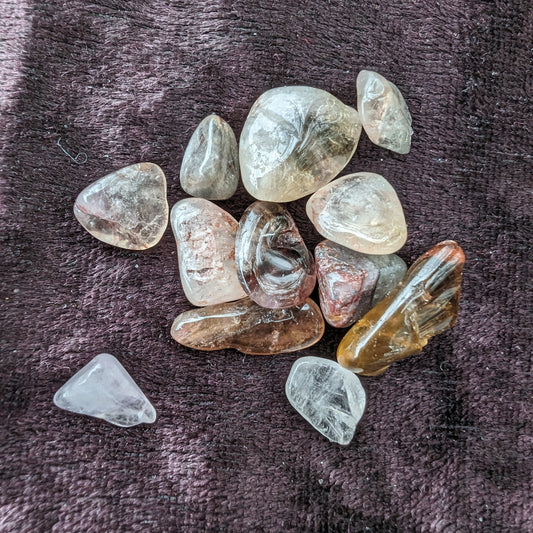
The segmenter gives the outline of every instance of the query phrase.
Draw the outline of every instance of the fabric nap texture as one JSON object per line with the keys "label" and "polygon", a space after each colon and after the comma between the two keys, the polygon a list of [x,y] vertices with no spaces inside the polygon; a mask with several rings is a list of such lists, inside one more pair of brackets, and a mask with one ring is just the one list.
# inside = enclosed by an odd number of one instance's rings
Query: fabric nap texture
{"label": "fabric nap texture", "polygon": [[[392,1],[139,0],[0,0],[0,224],[1,450],[0,531],[5,532],[259,531],[274,532],[532,532],[531,496],[531,233],[531,73],[528,54],[533,37],[530,1]],[[342,174],[367,170],[384,175],[396,189],[404,207],[409,230],[407,245],[398,254],[409,263],[440,240],[455,239],[467,253],[459,321],[455,328],[430,341],[423,354],[393,365],[382,377],[362,379],[368,406],[349,447],[331,444],[293,410],[285,397],[284,385],[293,361],[301,354],[332,358],[344,331],[329,329],[320,343],[298,355],[246,356],[233,351],[201,353],[177,345],[168,333],[174,317],[189,307],[179,281],[175,246],[170,227],[157,247],[141,253],[114,248],[92,238],[76,221],[71,208],[78,193],[92,181],[126,165],[147,160],[161,166],[167,175],[169,205],[187,196],[179,186],[180,161],[191,133],[207,114],[218,113],[240,134],[248,109],[262,92],[281,85],[307,85],[327,90],[347,104],[356,106],[356,75],[362,68],[378,71],[400,87],[413,117],[414,138],[409,155],[398,155],[375,146],[363,134],[354,157]],[[115,354],[159,412],[156,424],[124,429],[57,409],[51,401],[57,388],[101,351]],[[287,204],[310,248],[322,240],[306,218],[305,199]],[[252,200],[241,185],[233,199],[217,203],[238,218]]]}

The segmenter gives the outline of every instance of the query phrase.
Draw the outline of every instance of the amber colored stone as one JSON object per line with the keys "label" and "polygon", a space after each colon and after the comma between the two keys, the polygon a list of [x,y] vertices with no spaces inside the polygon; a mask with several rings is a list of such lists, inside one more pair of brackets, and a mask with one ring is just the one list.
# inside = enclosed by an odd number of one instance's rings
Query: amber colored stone
{"label": "amber colored stone", "polygon": [[74,206],[74,214],[82,226],[96,238],[106,243],[119,247],[134,250],[141,250],[149,248],[157,244],[163,235],[168,223],[168,205],[166,197],[166,178],[160,167],[152,163],[137,163],[112,172],[89,185],[79,193]]}
{"label": "amber colored stone", "polygon": [[209,351],[232,348],[247,354],[264,355],[291,352],[303,349],[312,345],[319,341],[323,334],[325,325],[319,307],[310,299],[301,305],[286,309],[265,309],[247,298],[235,302],[227,303],[186,311],[176,318],[171,328],[171,335],[179,344],[199,350]]}
{"label": "amber colored stone", "polygon": [[315,268],[313,256],[308,250],[289,212],[280,205],[275,203],[258,201],[248,207],[241,218],[236,236],[235,257],[237,272],[242,286],[251,299],[265,308],[287,308],[303,303],[313,290],[316,282]]}
{"label": "amber colored stone", "polygon": [[404,278],[396,288],[349,330],[338,347],[337,358],[339,363],[355,372],[365,375],[377,375],[385,371],[391,363],[421,351],[430,338],[453,326],[457,318],[462,273],[465,257],[462,248],[454,241],[445,241],[436,245],[420,257],[411,267]]}

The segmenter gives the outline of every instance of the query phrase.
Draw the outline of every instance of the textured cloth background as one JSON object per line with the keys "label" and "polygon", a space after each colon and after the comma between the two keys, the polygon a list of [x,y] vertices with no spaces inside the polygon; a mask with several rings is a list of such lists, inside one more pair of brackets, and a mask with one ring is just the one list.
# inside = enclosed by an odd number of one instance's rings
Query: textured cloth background
{"label": "textured cloth background", "polygon": [[[531,186],[531,72],[528,65],[533,26],[530,1],[411,0],[369,1],[175,0],[0,0],[1,210],[1,335],[2,475],[0,523],[1,532],[264,531],[369,532],[531,532],[531,386],[530,327],[531,281],[527,265],[531,222],[527,191]],[[251,103],[265,90],[279,85],[304,84],[328,90],[348,104],[356,105],[355,77],[361,68],[375,69],[399,85],[412,112],[415,132],[411,154],[400,156],[372,145],[363,133],[357,152],[344,173],[366,170],[383,174],[395,187],[403,203],[410,234],[401,256],[410,263],[435,243],[450,238],[459,241],[467,256],[458,326],[431,341],[422,355],[396,364],[380,378],[364,378],[368,408],[349,447],[332,444],[311,428],[287,403],[283,386],[294,359],[306,354],[333,358],[343,331],[328,330],[322,341],[303,353],[266,357],[244,356],[234,351],[199,353],[175,344],[168,333],[174,317],[189,307],[179,283],[175,247],[170,227],[158,246],[141,254],[114,248],[94,240],[76,221],[71,210],[78,191],[108,172],[138,161],[156,162],[167,172],[170,205],[185,196],[179,185],[180,160],[191,133],[202,118],[213,111],[226,118],[239,134]],[[76,371],[103,350],[115,354],[155,405],[159,418],[154,425],[125,429],[56,409],[52,394]],[[311,248],[321,240],[305,217],[305,198],[288,206]],[[241,186],[234,199],[218,203],[238,218],[252,200]],[[75,164],[56,144],[58,140],[71,154],[86,153],[86,164]]]}

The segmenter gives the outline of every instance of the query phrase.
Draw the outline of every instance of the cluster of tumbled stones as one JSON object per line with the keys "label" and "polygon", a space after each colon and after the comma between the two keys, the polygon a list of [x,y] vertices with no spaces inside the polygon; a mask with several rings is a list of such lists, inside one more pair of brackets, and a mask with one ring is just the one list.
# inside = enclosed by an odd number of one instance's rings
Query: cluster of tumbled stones
{"label": "cluster of tumbled stones", "polygon": [[[365,393],[356,374],[371,376],[384,372],[392,362],[421,351],[431,337],[454,325],[457,315],[464,254],[455,241],[443,241],[426,252],[409,268],[395,253],[406,243],[407,229],[402,207],[394,189],[383,176],[366,171],[334,179],[354,155],[362,127],[374,143],[402,154],[409,153],[412,131],[409,111],[397,87],[375,72],[362,71],[357,78],[358,110],[353,109],[325,91],[309,87],[282,87],[267,91],[252,105],[238,144],[230,125],[214,114],[204,119],[194,132],[183,157],[180,178],[182,188],[192,196],[176,203],[169,216],[177,245],[180,279],[186,297],[196,307],[177,316],[170,333],[179,344],[199,350],[235,349],[247,354],[266,355],[298,351],[317,343],[324,333],[325,321],[335,328],[350,328],[338,347],[337,362],[325,358],[302,357],[294,363],[286,384],[286,396],[298,412],[331,441],[348,445],[365,408]],[[94,236],[108,244],[136,250],[152,247],[161,239],[168,222],[165,174],[155,163],[140,163],[118,170],[93,183],[80,193],[73,208],[78,221]],[[110,354],[100,354],[60,389],[54,399],[61,408],[102,418],[124,427],[155,420],[155,410],[118,361]],[[316,246],[314,256],[309,252],[288,209],[276,202],[289,202],[308,195],[307,215],[316,229],[325,239]],[[257,201],[247,208],[239,222],[212,201],[231,198],[238,186],[239,168],[245,188]],[[317,283],[320,307],[310,297]]]}

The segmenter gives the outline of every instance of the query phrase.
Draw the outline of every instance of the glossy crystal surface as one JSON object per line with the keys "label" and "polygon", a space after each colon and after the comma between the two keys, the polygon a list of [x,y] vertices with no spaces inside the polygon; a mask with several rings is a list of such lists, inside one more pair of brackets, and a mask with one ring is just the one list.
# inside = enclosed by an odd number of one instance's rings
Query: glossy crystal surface
{"label": "glossy crystal surface", "polygon": [[292,406],[316,429],[331,441],[344,445],[349,444],[353,437],[356,427],[364,412],[366,401],[366,396],[360,381],[354,373],[345,369],[336,362],[326,359],[308,356],[298,359],[293,365],[286,383],[285,389],[287,397]]}
{"label": "glossy crystal surface", "polygon": [[398,284],[403,277],[407,269],[404,261],[394,254],[386,255],[367,255],[349,249],[326,239],[315,247],[315,256],[319,289],[320,305],[326,321],[334,327],[348,327],[360,318],[382,299],[392,289]]}
{"label": "glossy crystal surface", "polygon": [[186,198],[176,203],[171,212],[171,225],[176,239],[180,277],[185,295],[193,305],[202,306],[236,300],[246,296],[238,279],[235,264],[235,237],[239,223],[228,213],[208,200],[200,198]]}
{"label": "glossy crystal surface", "polygon": [[318,244],[315,249],[315,256],[317,268],[317,276],[319,288],[320,306],[323,312],[325,320],[334,327],[346,327],[352,324],[370,309],[373,296],[379,275],[379,270],[370,259],[364,255],[344,247],[331,241],[326,240]]}
{"label": "glossy crystal surface", "polygon": [[183,189],[192,196],[213,200],[222,200],[230,198],[236,192],[239,176],[238,147],[235,135],[229,124],[220,117],[213,114],[203,119],[193,134],[184,153],[180,173],[180,183]]}
{"label": "glossy crystal surface", "polygon": [[313,345],[322,337],[325,325],[319,307],[309,298],[304,304],[288,309],[265,309],[247,298],[239,301],[185,311],[176,318],[171,329],[171,335],[178,343],[191,348],[208,351],[232,348],[247,354],[265,355],[297,351]]}
{"label": "glossy crystal surface", "polygon": [[315,267],[313,257],[307,248],[289,212],[279,204],[268,202],[255,202],[244,213],[240,221],[236,237],[235,254],[237,273],[242,286],[251,299],[263,307],[272,308],[287,308],[303,303],[313,290],[316,282]]}
{"label": "glossy crystal surface", "polygon": [[430,338],[453,326],[457,318],[463,265],[465,260],[464,253],[455,241],[445,241],[436,245],[418,259],[411,267],[400,284],[353,326],[342,340],[338,348],[337,357],[339,363],[355,372],[365,375],[376,375],[385,371],[391,363],[421,351]]}
{"label": "glossy crystal surface", "polygon": [[63,385],[56,393],[54,397],[54,403],[59,408],[76,413],[103,419],[117,426],[128,427],[143,423],[153,423],[156,419],[156,412],[152,405],[125,369],[115,357],[106,353],[101,353],[94,358]]}
{"label": "glossy crystal surface", "polygon": [[405,243],[407,236],[407,228],[402,207],[395,190],[383,176],[368,172],[362,172],[342,177],[323,187],[311,196],[306,205],[307,214],[318,232],[326,238],[354,250],[367,254],[390,254],[400,249]]}
{"label": "glossy crystal surface", "polygon": [[166,179],[162,170],[154,163],[139,163],[121,169],[109,174],[87,186],[77,197],[74,207],[74,213],[79,222],[91,235],[104,242],[118,247],[135,250],[147,249],[157,244],[161,238],[168,224],[168,205],[166,197]]}
{"label": "glossy crystal surface", "polygon": [[239,144],[239,158],[243,183],[250,194],[260,200],[279,202],[289,202],[310,194],[333,179],[346,165],[355,151],[361,131],[361,125],[357,111],[347,106],[326,91],[304,86],[274,88],[262,94],[252,107],[244,125]]}
{"label": "glossy crystal surface", "polygon": [[396,86],[378,73],[371,71],[364,70],[359,73],[357,80],[358,108],[364,129],[371,141],[380,146],[404,155],[410,151],[412,131],[412,119],[402,95]]}

